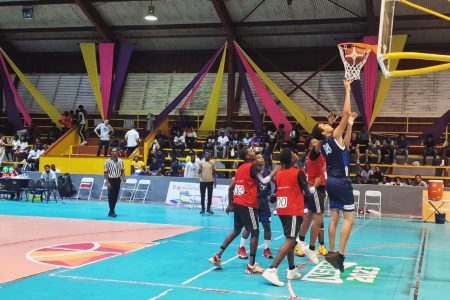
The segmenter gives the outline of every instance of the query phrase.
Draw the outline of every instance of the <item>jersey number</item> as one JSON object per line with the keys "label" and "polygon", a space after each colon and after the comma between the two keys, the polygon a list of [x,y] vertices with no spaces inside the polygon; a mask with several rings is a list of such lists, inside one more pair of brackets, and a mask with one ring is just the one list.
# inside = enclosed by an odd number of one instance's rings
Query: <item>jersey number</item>
{"label": "jersey number", "polygon": [[235,185],[233,193],[236,196],[240,196],[245,194],[245,187],[242,185]]}
{"label": "jersey number", "polygon": [[288,198],[286,197],[277,197],[277,208],[286,208],[288,203]]}

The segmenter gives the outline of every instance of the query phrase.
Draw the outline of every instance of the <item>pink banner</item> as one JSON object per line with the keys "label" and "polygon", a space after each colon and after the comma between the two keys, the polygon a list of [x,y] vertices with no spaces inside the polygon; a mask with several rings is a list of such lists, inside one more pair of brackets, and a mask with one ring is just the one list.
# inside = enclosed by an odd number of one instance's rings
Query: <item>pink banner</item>
{"label": "pink banner", "polygon": [[212,66],[216,60],[218,56],[222,51],[225,45],[225,42],[220,49],[215,54],[212,60],[209,64],[197,83],[194,87],[186,100],[183,104],[181,108],[181,112],[184,112],[194,96],[197,90],[206,76]]}
{"label": "pink banner", "polygon": [[[103,111],[108,112],[111,90],[112,81],[113,73],[114,51],[114,43],[100,43],[99,46],[100,70],[101,76],[101,88]],[[105,119],[107,116],[105,112]]]}
{"label": "pink banner", "polygon": [[272,97],[263,84],[258,78],[256,74],[247,61],[238,46],[235,48],[252,82],[255,87],[257,94],[269,116],[278,130],[280,124],[284,124],[286,133],[286,140],[289,136],[288,133],[292,130],[292,126],[285,115],[278,106]]}
{"label": "pink banner", "polygon": [[[373,108],[375,99],[375,91],[377,82],[378,74],[378,63],[376,53],[371,52],[365,65],[364,66],[364,79],[365,101],[365,114],[367,122],[370,122],[372,115]],[[363,36],[363,43],[374,45],[376,45],[378,41],[378,36]]]}
{"label": "pink banner", "polygon": [[14,85],[7,67],[2,54],[0,52],[0,61],[1,63],[11,90],[13,93],[15,100],[15,102],[18,108],[22,114],[27,125],[30,126],[32,125],[32,120],[24,105],[23,101],[22,101],[18,92]]}

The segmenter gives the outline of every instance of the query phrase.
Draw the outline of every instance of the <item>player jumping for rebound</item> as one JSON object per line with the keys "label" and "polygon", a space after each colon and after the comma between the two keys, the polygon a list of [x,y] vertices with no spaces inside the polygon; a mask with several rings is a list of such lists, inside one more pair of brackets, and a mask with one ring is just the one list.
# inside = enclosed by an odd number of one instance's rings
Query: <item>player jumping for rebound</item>
{"label": "player jumping for rebound", "polygon": [[304,197],[309,197],[311,196],[305,174],[302,169],[292,167],[298,157],[288,148],[284,148],[280,154],[280,162],[282,167],[276,175],[275,179],[276,185],[277,213],[283,226],[284,234],[286,239],[280,248],[270,267],[263,272],[263,277],[276,286],[284,286],[283,282],[278,279],[278,267],[283,259],[287,256],[288,263],[287,280],[299,279],[301,275],[295,265],[294,258],[294,250],[296,243],[296,238],[299,232],[304,212]]}
{"label": "player jumping for rebound", "polygon": [[236,237],[240,235],[243,226],[247,230],[251,236],[250,247],[250,260],[246,268],[245,272],[249,274],[261,274],[264,270],[255,261],[256,254],[259,236],[259,226],[257,210],[259,205],[257,195],[258,174],[260,170],[257,165],[252,162],[256,159],[253,150],[243,148],[238,156],[246,161],[236,170],[236,175],[229,189],[229,196],[230,202],[226,209],[227,213],[234,211],[234,229],[225,239],[218,252],[208,260],[218,268],[221,268],[221,256],[225,250]]}
{"label": "player jumping for rebound", "polygon": [[[347,147],[350,142],[353,123],[358,114],[351,112],[350,94],[351,90],[351,80],[344,80],[345,96],[342,118],[338,126],[334,129],[328,124],[324,123],[320,123],[315,126],[312,131],[312,136],[321,142],[316,145],[316,151],[318,156],[320,152],[326,157],[327,177],[326,189],[328,194],[331,212],[331,218],[329,226],[329,235],[330,251],[325,258],[334,268],[339,269],[341,273],[344,272],[345,249],[350,235],[354,220],[354,211],[355,207],[351,180],[349,176],[349,157]],[[344,217],[344,222],[340,232],[339,251],[335,252],[336,229],[340,216],[340,211],[343,211]],[[344,139],[343,137],[344,129],[346,131]]]}

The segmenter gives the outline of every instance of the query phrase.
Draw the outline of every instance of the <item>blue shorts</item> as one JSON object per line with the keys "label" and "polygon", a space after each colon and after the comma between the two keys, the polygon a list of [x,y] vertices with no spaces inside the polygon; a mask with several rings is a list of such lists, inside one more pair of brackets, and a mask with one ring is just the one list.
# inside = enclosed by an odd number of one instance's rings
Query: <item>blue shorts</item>
{"label": "blue shorts", "polygon": [[347,178],[333,177],[329,176],[327,179],[326,189],[328,194],[329,199],[330,209],[337,209],[350,212],[355,210],[355,206],[353,192],[352,184],[351,183],[351,179]]}
{"label": "blue shorts", "polygon": [[258,197],[259,204],[258,213],[259,220],[262,224],[263,223],[271,222],[271,212],[267,198],[260,198]]}

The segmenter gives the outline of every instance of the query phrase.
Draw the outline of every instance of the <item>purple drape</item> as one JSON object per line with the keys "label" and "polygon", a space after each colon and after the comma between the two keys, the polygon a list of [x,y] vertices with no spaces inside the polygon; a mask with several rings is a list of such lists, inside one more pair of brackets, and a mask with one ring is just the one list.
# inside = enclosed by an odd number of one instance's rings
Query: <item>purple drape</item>
{"label": "purple drape", "polygon": [[450,121],[450,108],[446,113],[439,118],[436,122],[425,129],[418,139],[420,141],[426,139],[427,135],[432,134],[436,142],[437,140],[438,142],[447,125]]}
{"label": "purple drape", "polygon": [[366,117],[365,112],[364,98],[361,86],[360,80],[354,80],[351,85],[352,92],[357,106],[359,111],[359,115],[362,119],[365,125],[368,126]]}
{"label": "purple drape", "polygon": [[244,70],[242,63],[238,57],[238,55],[235,55],[236,60],[236,64],[237,64],[240,76],[240,78],[242,86],[245,96],[247,104],[249,108],[250,115],[252,119],[255,128],[257,132],[261,132],[263,125],[263,121],[257,106],[253,95],[250,88],[249,83]]}
{"label": "purple drape", "polygon": [[221,46],[216,52],[208,61],[201,70],[192,80],[180,93],[156,118],[155,125],[155,127],[161,123],[169,114],[169,113],[173,111],[186,96],[193,88],[198,81],[199,81],[201,77],[206,71],[209,65],[216,55],[222,48]]}
{"label": "purple drape", "polygon": [[[365,102],[365,116],[366,120],[371,120],[373,108],[375,97],[375,91],[378,75],[378,63],[376,53],[371,52],[364,66],[364,80]],[[363,36],[363,43],[372,45],[376,45],[378,41],[378,36]]]}
{"label": "purple drape", "polygon": [[116,67],[115,74],[112,86],[110,100],[108,110],[105,116],[107,118],[109,118],[120,95],[121,90],[123,86],[127,73],[127,71],[134,45],[126,43],[121,43],[120,46],[117,65]]}
{"label": "purple drape", "polygon": [[2,69],[0,69],[0,73],[1,81],[4,91],[4,95],[6,104],[6,108],[8,120],[9,123],[13,125],[15,131],[23,128],[23,125],[22,120],[16,105],[15,102],[13,93],[11,90],[7,80],[6,75]]}

